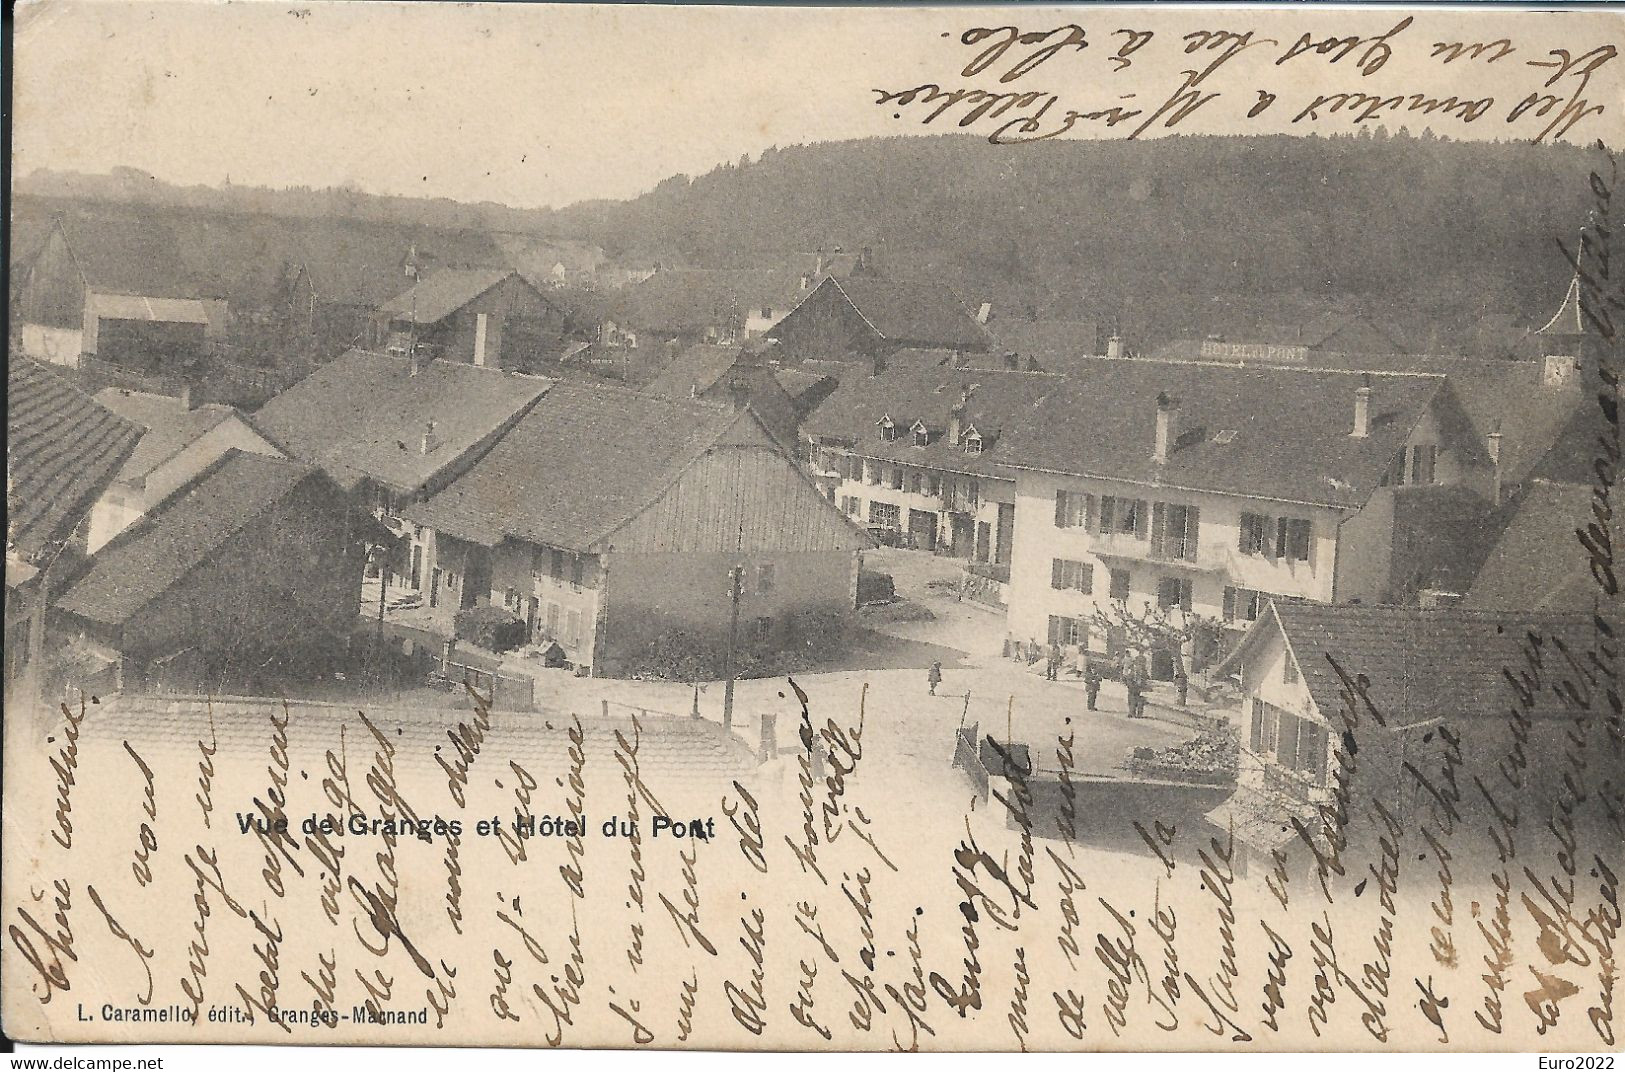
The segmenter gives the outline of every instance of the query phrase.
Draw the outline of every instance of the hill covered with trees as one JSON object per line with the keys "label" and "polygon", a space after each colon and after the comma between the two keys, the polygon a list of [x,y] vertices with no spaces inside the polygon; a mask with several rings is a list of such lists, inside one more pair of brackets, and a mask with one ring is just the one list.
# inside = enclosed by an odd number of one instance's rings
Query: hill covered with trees
{"label": "hill covered with trees", "polygon": [[1594,151],[1567,146],[1445,141],[1431,135],[1380,131],[1346,138],[1176,137],[1140,142],[1064,141],[1001,147],[970,136],[880,139],[784,148],[694,178],[675,176],[633,202],[581,204],[556,213],[550,226],[614,249],[631,244],[681,249],[702,263],[724,264],[779,253],[871,247],[881,268],[895,275],[942,274],[966,299],[1055,316],[1093,316],[1144,343],[1261,323],[1289,323],[1329,309],[1382,317],[1415,339],[1417,348],[1455,349],[1452,338],[1485,316],[1504,315],[1538,324],[1560,303],[1571,273],[1554,242],[1573,244],[1591,203],[1586,177],[1599,162]]}
{"label": "hill covered with trees", "polygon": [[1121,330],[1141,349],[1172,338],[1300,322],[1329,311],[1362,313],[1392,325],[1418,349],[1453,350],[1482,318],[1537,325],[1558,306],[1570,274],[1555,242],[1573,242],[1591,204],[1586,176],[1599,162],[1596,151],[1568,146],[1453,141],[1380,129],[1342,137],[1168,137],[1145,141],[1062,141],[999,147],[971,135],[871,139],[774,149],[695,177],[676,175],[630,202],[589,201],[554,211],[375,195],[356,190],[176,187],[122,168],[107,176],[36,173],[17,183],[18,194],[217,212],[357,219],[432,227],[517,232],[592,242],[613,256],[635,250],[714,267],[782,264],[787,257],[868,247],[888,274],[944,278],[967,302],[991,301],[1003,313],[1093,319]]}

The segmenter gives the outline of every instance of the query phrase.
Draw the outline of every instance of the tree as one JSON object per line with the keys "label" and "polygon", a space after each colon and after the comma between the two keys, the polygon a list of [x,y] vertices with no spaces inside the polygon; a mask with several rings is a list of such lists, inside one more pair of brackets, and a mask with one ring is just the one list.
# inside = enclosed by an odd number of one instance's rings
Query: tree
{"label": "tree", "polygon": [[1153,651],[1165,651],[1178,660],[1184,653],[1190,656],[1192,670],[1199,670],[1209,664],[1216,653],[1224,630],[1216,618],[1185,611],[1182,607],[1161,608],[1146,599],[1139,612],[1133,611],[1126,600],[1113,600],[1105,607],[1096,606],[1092,620],[1098,628],[1121,636],[1125,647],[1136,658],[1148,658]]}

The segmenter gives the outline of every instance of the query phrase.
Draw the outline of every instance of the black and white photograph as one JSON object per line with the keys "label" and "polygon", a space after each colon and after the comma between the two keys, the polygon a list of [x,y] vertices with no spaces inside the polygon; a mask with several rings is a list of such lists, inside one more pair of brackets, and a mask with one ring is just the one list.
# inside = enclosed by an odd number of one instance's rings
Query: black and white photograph
{"label": "black and white photograph", "polygon": [[1624,19],[1618,9],[1324,5],[793,6],[34,0],[11,11],[4,788],[0,1030],[24,1052],[238,1059],[220,1046],[290,1046],[324,1067],[352,1063],[337,1046],[602,1050],[1571,1055],[1563,1069],[1613,1068],[1625,847],[1625,627],[1615,499],[1625,318]]}

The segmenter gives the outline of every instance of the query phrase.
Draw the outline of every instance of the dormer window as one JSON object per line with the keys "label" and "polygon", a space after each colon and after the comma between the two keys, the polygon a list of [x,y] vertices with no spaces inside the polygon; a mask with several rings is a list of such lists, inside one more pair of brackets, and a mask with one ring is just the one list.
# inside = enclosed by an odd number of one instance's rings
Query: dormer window
{"label": "dormer window", "polygon": [[983,449],[983,436],[973,427],[966,431],[964,438],[964,450],[967,455],[979,455]]}
{"label": "dormer window", "polygon": [[913,446],[920,448],[928,447],[930,440],[929,431],[922,422],[918,421],[912,426],[911,430],[913,437]]}
{"label": "dormer window", "polygon": [[882,417],[878,424],[880,435],[883,441],[891,442],[896,440],[899,436],[899,431],[895,422],[887,415]]}

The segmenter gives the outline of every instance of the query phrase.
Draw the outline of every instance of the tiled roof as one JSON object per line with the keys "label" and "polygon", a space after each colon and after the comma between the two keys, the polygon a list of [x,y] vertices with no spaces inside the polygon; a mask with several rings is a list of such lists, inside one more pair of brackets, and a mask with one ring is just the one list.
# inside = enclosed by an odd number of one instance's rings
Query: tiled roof
{"label": "tiled roof", "polygon": [[[1098,358],[1084,371],[1070,377],[1011,432],[1000,456],[1004,464],[1016,467],[1331,506],[1362,506],[1428,406],[1449,397],[1445,379],[1440,376],[1373,374],[1368,436],[1350,436],[1356,393],[1367,373]],[[1153,458],[1158,397],[1165,394],[1179,403],[1175,443],[1165,463]]]}
{"label": "tiled roof", "polygon": [[[1546,385],[1544,361],[1476,358],[1439,354],[1369,353],[1323,351],[1310,354],[1303,361],[1271,365],[1261,362],[1247,362],[1245,366],[1445,375],[1481,443],[1494,430],[1502,434],[1500,462],[1503,482],[1510,484],[1524,480],[1553,446],[1583,400],[1578,376],[1562,384]],[[1156,360],[1200,360],[1200,343],[1193,340],[1163,348]],[[1048,370],[1071,374],[1081,370],[1075,359]]]}
{"label": "tiled roof", "polygon": [[[1563,609],[1590,608],[1595,596],[1602,594],[1591,574],[1591,556],[1579,540],[1578,532],[1593,522],[1593,489],[1589,484],[1559,483],[1536,479],[1529,481],[1518,495],[1485,521],[1483,542],[1462,552],[1470,569],[1464,607],[1545,613]],[[1611,538],[1618,541],[1617,527]]]}
{"label": "tiled roof", "polygon": [[[1532,616],[1526,612],[1477,611],[1459,608],[1429,609],[1373,605],[1333,605],[1275,602],[1272,606],[1305,684],[1322,715],[1336,725],[1344,705],[1345,688],[1330,659],[1351,676],[1362,675],[1369,679],[1368,696],[1390,728],[1412,726],[1435,720],[1503,720],[1517,701],[1502,672],[1527,666],[1523,646],[1529,633],[1560,637],[1574,652],[1588,651],[1595,639],[1589,615]],[[1561,702],[1548,691],[1530,713],[1534,717],[1561,717]],[[1266,617],[1254,629],[1268,628]]]}
{"label": "tiled roof", "polygon": [[726,375],[740,359],[739,347],[699,344],[685,348],[642,389],[647,393],[668,398],[688,398],[705,392]]}
{"label": "tiled roof", "polygon": [[[635,751],[639,774],[655,797],[668,804],[687,793],[704,794],[714,801],[735,777],[747,780],[755,765],[749,746],[715,722],[675,715],[619,715],[613,707],[610,715],[581,716],[583,778],[589,786],[619,783],[623,771],[615,756],[618,732]],[[212,698],[122,694],[105,697],[83,730],[88,737],[116,741],[137,732],[156,750],[196,751],[196,740],[217,737],[221,761],[263,753],[272,721],[284,717],[282,698]],[[439,771],[434,752],[472,713],[464,697],[448,697],[444,708],[395,708],[367,703],[366,716],[396,747],[396,766],[426,774]],[[570,715],[549,711],[510,712],[494,710],[488,744],[530,771],[568,772],[571,764],[569,735],[575,724]],[[293,701],[287,705],[296,724],[318,736],[337,735],[339,725],[371,741],[354,705]]]}
{"label": "tiled roof", "polygon": [[213,555],[220,546],[283,499],[316,470],[303,464],[232,450],[95,553],[87,569],[56,602],[57,609],[100,624],[121,625]]}
{"label": "tiled roof", "polygon": [[434,324],[449,316],[516,273],[506,269],[459,269],[447,268],[432,271],[410,288],[381,305],[380,312],[412,318],[419,324]]}
{"label": "tiled roof", "polygon": [[1044,358],[1052,356],[1093,355],[1099,352],[1098,326],[1093,320],[1033,320],[1013,318],[996,318],[986,328],[993,337],[996,349],[1035,359],[1044,365]]}
{"label": "tiled roof", "polygon": [[947,289],[934,283],[898,280],[874,276],[854,275],[845,278],[828,280],[824,285],[837,286],[875,331],[887,341],[901,345],[932,346],[954,349],[986,350],[991,346],[991,340],[966,307]]}
{"label": "tiled roof", "polygon": [[[890,363],[878,376],[851,374],[803,421],[803,433],[853,442],[856,454],[956,472],[1002,476],[997,464],[1013,457],[1009,440],[1014,430],[1030,421],[1041,399],[1062,387],[1063,381],[1051,375],[946,367],[932,363]],[[960,431],[975,429],[983,438],[982,454],[967,454],[962,443],[950,443],[946,435],[950,410],[969,392]],[[911,430],[916,421],[923,421],[928,433],[928,446],[916,448]],[[882,439],[881,422],[889,416],[899,435],[893,442]]]}
{"label": "tiled roof", "polygon": [[[519,414],[548,389],[549,381],[455,362],[428,361],[414,377],[409,358],[352,350],[324,366],[265,404],[254,416],[255,426],[291,456],[321,467],[347,490],[366,477],[402,492],[417,489]],[[425,455],[422,439],[432,420],[438,446]]]}
{"label": "tiled roof", "polygon": [[680,333],[725,324],[753,309],[789,310],[798,295],[799,279],[792,273],[769,270],[718,270],[680,269],[659,271],[621,293],[613,318],[634,329],[658,333]]}
{"label": "tiled roof", "polygon": [[90,289],[105,293],[170,298],[213,297],[215,289],[199,279],[184,263],[175,232],[161,220],[109,214],[95,217],[63,216],[60,223],[69,247]]}
{"label": "tiled roof", "polygon": [[142,427],[102,406],[54,370],[27,357],[12,352],[8,369],[8,540],[26,554],[38,553],[47,543],[67,538],[131,455],[143,433]]}
{"label": "tiled roof", "polygon": [[95,400],[119,415],[145,428],[147,433],[118,473],[117,480],[124,482],[138,481],[237,412],[230,406],[210,404],[187,408],[180,398],[110,387],[98,393]]}
{"label": "tiled roof", "polygon": [[775,377],[794,403],[800,408],[805,404],[805,400],[821,389],[827,387],[833,387],[834,381],[832,377],[798,368],[782,368],[773,370]]}
{"label": "tiled roof", "polygon": [[442,491],[402,512],[407,519],[458,537],[492,545],[506,537],[573,550],[584,550],[647,507],[701,454],[742,418],[742,411],[709,402],[667,399],[616,387],[560,381],[484,456]]}

